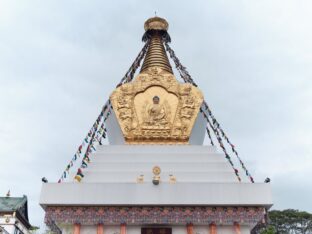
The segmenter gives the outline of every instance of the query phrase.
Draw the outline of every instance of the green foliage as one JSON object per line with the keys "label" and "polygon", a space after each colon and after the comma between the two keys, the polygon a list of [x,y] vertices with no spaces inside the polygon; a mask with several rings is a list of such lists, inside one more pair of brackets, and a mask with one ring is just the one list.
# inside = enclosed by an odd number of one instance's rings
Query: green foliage
{"label": "green foliage", "polygon": [[275,234],[276,233],[274,228],[271,226],[268,227],[263,230],[259,232],[261,233],[259,234]]}
{"label": "green foliage", "polygon": [[278,211],[276,210],[269,212],[269,217],[271,225],[275,228],[276,232],[281,234],[285,233],[299,233],[301,234],[312,233],[312,214],[305,212],[300,211],[291,209],[286,209],[288,210]]}
{"label": "green foliage", "polygon": [[312,214],[307,212],[290,209],[281,211],[277,210],[270,211],[268,216],[269,222],[269,226],[264,225],[259,223],[252,232],[256,234],[312,234]]}

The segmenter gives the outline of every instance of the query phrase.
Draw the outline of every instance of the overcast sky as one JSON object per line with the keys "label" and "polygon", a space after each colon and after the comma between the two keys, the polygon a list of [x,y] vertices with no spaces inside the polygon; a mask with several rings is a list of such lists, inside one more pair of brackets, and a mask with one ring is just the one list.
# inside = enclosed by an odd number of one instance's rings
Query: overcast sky
{"label": "overcast sky", "polygon": [[312,117],[312,1],[286,0],[206,1],[99,1],[22,1],[0,0],[0,196],[4,196],[10,188],[12,196],[28,195],[29,202],[29,213],[31,224],[42,225],[44,214],[38,203],[41,186],[41,179],[44,175],[51,181],[57,181],[111,92],[129,67],[143,45],[141,41],[144,21],[157,11],[157,15],[168,19],[173,48],[203,92],[215,115],[233,142],[257,182],[261,182],[267,177],[271,177],[274,202],[273,209],[293,208],[312,212],[312,127],[311,123]]}

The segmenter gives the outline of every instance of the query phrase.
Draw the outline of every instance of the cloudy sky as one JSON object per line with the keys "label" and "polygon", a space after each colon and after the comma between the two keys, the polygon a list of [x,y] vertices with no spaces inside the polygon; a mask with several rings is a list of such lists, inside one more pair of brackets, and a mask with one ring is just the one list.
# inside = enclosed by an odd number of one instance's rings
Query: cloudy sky
{"label": "cloudy sky", "polygon": [[201,88],[215,115],[232,140],[256,181],[261,182],[267,177],[271,177],[275,209],[293,208],[312,212],[312,124],[312,27],[311,1],[264,0],[222,1],[121,1],[22,1],[0,0],[0,195],[4,196],[10,188],[12,196],[28,195],[30,220],[33,225],[42,225],[44,214],[38,203],[41,186],[41,177],[45,176],[51,181],[57,181],[116,84],[122,77],[142,47],[143,22],[157,11],[157,15],[164,17],[169,21],[173,49]]}

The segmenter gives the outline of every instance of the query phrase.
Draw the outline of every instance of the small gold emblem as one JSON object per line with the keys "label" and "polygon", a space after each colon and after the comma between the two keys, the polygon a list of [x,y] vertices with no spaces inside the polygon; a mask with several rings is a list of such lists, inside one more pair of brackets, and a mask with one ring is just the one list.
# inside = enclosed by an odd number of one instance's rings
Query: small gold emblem
{"label": "small gold emblem", "polygon": [[154,166],[152,170],[154,175],[153,178],[152,182],[153,182],[154,185],[159,185],[160,181],[160,176],[161,170],[159,166]]}
{"label": "small gold emblem", "polygon": [[153,170],[154,175],[159,175],[161,172],[161,170],[159,166],[155,166],[154,165]]}

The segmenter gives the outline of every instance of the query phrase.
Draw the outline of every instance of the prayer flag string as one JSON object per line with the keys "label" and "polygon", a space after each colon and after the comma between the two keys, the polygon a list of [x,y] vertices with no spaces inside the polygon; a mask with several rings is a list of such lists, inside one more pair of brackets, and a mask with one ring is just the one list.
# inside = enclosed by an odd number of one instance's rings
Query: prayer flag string
{"label": "prayer flag string", "polygon": [[[219,142],[221,148],[225,150],[223,143],[220,144],[220,140],[218,139],[221,139],[220,134],[221,133],[222,138],[229,144],[232,150],[232,151],[236,156],[242,168],[245,172],[246,176],[249,177],[250,181],[254,184],[254,180],[253,178],[247,169],[243,162],[239,156],[237,151],[236,151],[235,147],[231,142],[223,130],[218,122],[212,114],[212,113],[209,107],[206,102],[205,100],[203,104],[205,108],[205,111],[208,111],[208,117],[207,114],[205,119],[206,119],[211,128],[214,132]],[[169,45],[169,43],[165,41],[165,46],[170,56],[174,62],[177,69],[181,77],[186,83],[190,83],[197,87],[197,85],[191,77],[186,69],[187,68],[182,65],[177,57],[174,52]],[[212,145],[213,145],[213,143],[209,130],[208,126],[207,129],[206,127],[207,133]],[[227,158],[231,157],[223,150]],[[212,120],[212,124],[210,123],[209,118]],[[204,113],[203,109],[201,113]],[[238,170],[236,169],[235,168],[235,172]],[[234,174],[237,174],[238,176],[238,172]]]}
{"label": "prayer flag string", "polygon": [[[89,146],[92,141],[92,135],[95,130],[95,128],[97,124],[97,122],[99,122],[106,112],[109,112],[109,107],[110,103],[108,101],[103,107],[100,114],[97,119],[95,123],[93,124],[91,129],[89,131],[86,136],[83,140],[81,144],[79,146],[76,152],[73,157],[70,161],[66,167],[66,168],[62,174],[60,179],[58,180],[58,184],[59,183],[63,182],[64,179],[66,179],[69,173],[70,168],[72,168],[79,157],[80,158],[82,154],[87,155],[90,148]],[[82,160],[83,161],[84,161],[86,157],[84,156]],[[88,145],[87,149],[85,146],[87,146]]]}
{"label": "prayer flag string", "polygon": [[142,60],[146,54],[148,48],[150,44],[150,40],[147,40],[144,46],[129,69],[126,73],[125,75],[117,85],[116,87],[118,87],[125,83],[127,83],[131,81],[132,80],[137,69],[140,65]]}
{"label": "prayer flag string", "polygon": [[[77,150],[73,157],[67,165],[58,182],[59,183],[63,182],[67,178],[69,174],[69,170],[73,167],[75,162],[83,155],[84,155],[82,159],[80,168],[78,170],[74,179],[80,182],[83,177],[84,177],[83,170],[87,167],[90,162],[90,154],[96,151],[95,142],[102,146],[102,139],[106,137],[107,131],[105,127],[105,123],[111,114],[112,106],[109,99],[103,107],[101,112],[93,125]],[[137,69],[140,65],[142,60],[145,56],[151,40],[146,40],[146,42],[131,66],[125,75],[117,85],[116,87],[118,87],[125,83],[132,81],[132,80]]]}
{"label": "prayer flag string", "polygon": [[219,123],[216,119],[212,114],[211,110],[206,102],[204,100],[203,106],[204,104],[205,109],[208,113],[208,114],[212,120],[214,126],[220,131],[223,138],[224,138],[231,148],[232,151],[236,156],[242,168],[245,172],[246,176],[249,178],[252,183],[254,183],[254,180],[252,176],[246,167],[239,155],[236,149],[235,148],[234,144],[231,143],[231,142],[221,127]]}
{"label": "prayer flag string", "polygon": [[200,110],[203,114],[203,115],[210,127],[214,132],[219,143],[220,148],[222,149],[225,155],[226,160],[227,159],[231,166],[239,182],[241,182],[241,178],[240,178],[238,170],[236,169],[232,160],[229,154],[228,154],[224,145],[221,136],[220,138],[220,134],[217,128],[214,127],[211,123],[211,122],[208,117],[203,111],[201,108]]}

